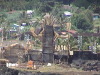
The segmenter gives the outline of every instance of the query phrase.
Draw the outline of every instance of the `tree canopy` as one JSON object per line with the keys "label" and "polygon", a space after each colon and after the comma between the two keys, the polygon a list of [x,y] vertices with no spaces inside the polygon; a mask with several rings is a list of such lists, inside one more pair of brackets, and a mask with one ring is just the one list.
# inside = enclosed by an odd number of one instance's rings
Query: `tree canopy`
{"label": "tree canopy", "polygon": [[70,6],[70,2],[71,3],[75,0],[1,0],[0,3],[0,9],[3,10],[9,10],[7,11],[12,10],[22,10],[33,9],[37,9],[42,8],[40,10],[44,11],[48,11],[52,9],[53,6],[54,8],[55,3],[58,2],[63,4],[67,4],[65,5],[69,4]]}
{"label": "tree canopy", "polygon": [[78,7],[85,7],[87,9],[88,8],[92,10],[96,13],[99,13],[100,15],[100,10],[99,12],[100,8],[100,0],[76,0],[73,2],[73,6],[74,5]]}
{"label": "tree canopy", "polygon": [[71,19],[71,22],[74,28],[81,30],[88,31],[86,30],[91,30],[93,27],[93,22],[92,18],[91,14],[92,16],[91,11],[87,10],[86,10],[82,12],[77,14],[77,13],[74,14]]}

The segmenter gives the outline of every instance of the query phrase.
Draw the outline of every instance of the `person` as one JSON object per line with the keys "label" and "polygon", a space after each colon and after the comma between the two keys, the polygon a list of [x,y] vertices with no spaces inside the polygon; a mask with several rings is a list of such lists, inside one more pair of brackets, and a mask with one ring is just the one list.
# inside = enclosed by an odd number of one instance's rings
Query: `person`
{"label": "person", "polygon": [[31,60],[29,60],[27,64],[27,68],[30,69],[34,69],[34,62]]}

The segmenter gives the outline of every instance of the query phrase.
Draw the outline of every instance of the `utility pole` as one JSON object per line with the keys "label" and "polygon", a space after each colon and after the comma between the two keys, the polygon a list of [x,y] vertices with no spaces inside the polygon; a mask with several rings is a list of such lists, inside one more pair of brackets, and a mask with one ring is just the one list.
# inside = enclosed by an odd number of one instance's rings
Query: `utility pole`
{"label": "utility pole", "polygon": [[82,49],[82,36],[78,36],[78,47],[79,53],[79,57],[82,55],[80,54]]}
{"label": "utility pole", "polygon": [[82,48],[82,36],[78,36],[78,40],[79,52]]}

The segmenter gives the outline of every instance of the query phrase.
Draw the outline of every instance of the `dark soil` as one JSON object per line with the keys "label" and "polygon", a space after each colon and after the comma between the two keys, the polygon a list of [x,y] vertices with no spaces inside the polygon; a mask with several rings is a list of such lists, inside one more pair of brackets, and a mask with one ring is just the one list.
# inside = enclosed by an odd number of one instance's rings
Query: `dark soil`
{"label": "dark soil", "polygon": [[93,71],[89,72],[91,71],[87,72],[83,71],[85,72],[77,72],[71,71],[73,72],[69,72],[65,71],[67,72],[58,73],[44,72],[37,72],[33,73],[28,71],[29,72],[25,71],[20,71],[12,69],[10,69],[6,67],[0,67],[0,75],[100,75],[100,73],[95,71]]}

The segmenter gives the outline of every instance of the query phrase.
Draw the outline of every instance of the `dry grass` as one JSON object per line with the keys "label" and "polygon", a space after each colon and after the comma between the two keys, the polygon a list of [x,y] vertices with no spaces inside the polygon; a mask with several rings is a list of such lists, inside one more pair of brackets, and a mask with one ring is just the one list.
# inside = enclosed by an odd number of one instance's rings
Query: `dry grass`
{"label": "dry grass", "polygon": [[62,65],[57,65],[53,64],[50,66],[44,65],[38,68],[37,70],[24,68],[20,68],[16,67],[15,69],[13,66],[13,69],[20,70],[20,71],[24,71],[37,72],[49,72],[54,73],[55,72],[57,73],[62,72],[60,73],[65,72],[73,72],[71,71],[78,72],[82,72],[82,70],[74,68],[69,68],[71,67],[66,68],[61,66]]}
{"label": "dry grass", "polygon": [[68,72],[73,71],[78,72],[83,70],[79,70],[75,68],[69,68],[71,67],[65,68],[59,65],[52,64],[51,66],[47,66],[45,65],[41,67],[38,69],[37,70],[37,71],[44,72]]}

